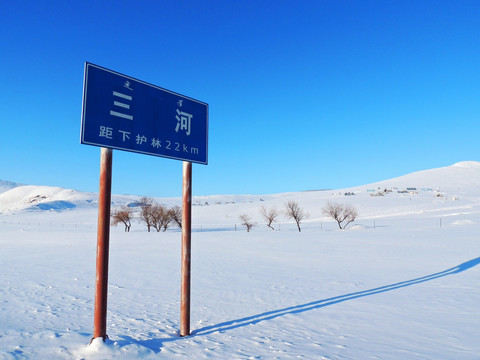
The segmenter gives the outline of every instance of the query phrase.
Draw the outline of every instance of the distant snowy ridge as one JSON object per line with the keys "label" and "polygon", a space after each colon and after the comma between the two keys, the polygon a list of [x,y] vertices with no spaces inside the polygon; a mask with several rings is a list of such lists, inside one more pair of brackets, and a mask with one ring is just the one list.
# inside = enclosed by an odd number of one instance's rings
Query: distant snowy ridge
{"label": "distant snowy ridge", "polygon": [[40,186],[28,185],[26,186],[18,186],[11,189],[0,194],[0,212],[10,212],[28,209],[49,210],[62,210],[75,207],[83,202],[87,203],[93,201],[94,194],[83,193],[72,190],[56,187]]}
{"label": "distant snowy ridge", "polygon": [[456,163],[452,166],[460,167],[473,168],[480,168],[480,162],[474,161],[463,161],[461,162]]}
{"label": "distant snowy ridge", "polygon": [[15,182],[0,180],[0,194],[4,192],[19,186],[22,186],[22,184],[15,183]]}
{"label": "distant snowy ridge", "polygon": [[[362,193],[366,195],[376,191],[388,189],[390,191],[399,192],[408,189],[428,190],[432,192],[432,197],[436,193],[447,194],[451,197],[464,196],[480,198],[480,162],[472,161],[464,161],[445,167],[415,172],[402,176],[370,184],[345,189],[266,195],[224,195],[194,196],[192,204],[196,206],[226,205],[244,203],[258,203],[266,201],[269,206],[282,206],[286,200],[299,200],[303,202],[311,202],[313,208],[318,206],[318,201],[331,193],[341,194],[345,193],[355,195]],[[0,213],[6,213],[27,210],[50,210],[61,211],[75,208],[96,207],[98,202],[98,195],[94,193],[88,193],[57,187],[22,185],[6,181],[0,181]],[[137,203],[141,196],[127,195],[112,195],[112,206],[127,205]],[[180,205],[180,198],[163,198],[157,200],[169,206]]]}
{"label": "distant snowy ridge", "polygon": [[[49,210],[60,211],[77,208],[96,208],[98,205],[98,194],[84,192],[58,187],[27,185],[18,185],[4,192],[0,193],[0,214],[27,210],[28,211]],[[125,195],[112,195],[112,206],[125,205],[133,204],[139,200],[141,196]]]}
{"label": "distant snowy ridge", "polygon": [[414,172],[400,177],[390,179],[359,187],[363,189],[375,189],[379,187],[405,189],[409,187],[414,187],[420,189],[430,189],[443,192],[447,192],[453,195],[470,195],[474,196],[480,194],[480,162],[472,161],[462,161],[454,164],[450,166]]}

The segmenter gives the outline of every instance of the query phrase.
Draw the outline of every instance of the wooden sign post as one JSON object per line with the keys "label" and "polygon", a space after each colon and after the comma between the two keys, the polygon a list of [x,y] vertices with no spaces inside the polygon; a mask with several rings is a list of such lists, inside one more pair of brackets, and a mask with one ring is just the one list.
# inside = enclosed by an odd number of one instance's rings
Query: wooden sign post
{"label": "wooden sign post", "polygon": [[108,284],[109,239],[110,229],[111,182],[112,176],[112,149],[101,148],[100,175],[98,212],[97,247],[96,270],[95,295],[94,322],[93,339],[101,337],[104,341],[107,337],[106,330],[107,302]]}
{"label": "wooden sign post", "polygon": [[182,218],[182,240],[181,263],[181,309],[180,318],[181,322],[180,327],[180,336],[186,336],[190,335],[190,307],[191,257],[191,209],[192,187],[192,163],[184,161],[183,164],[183,195]]}

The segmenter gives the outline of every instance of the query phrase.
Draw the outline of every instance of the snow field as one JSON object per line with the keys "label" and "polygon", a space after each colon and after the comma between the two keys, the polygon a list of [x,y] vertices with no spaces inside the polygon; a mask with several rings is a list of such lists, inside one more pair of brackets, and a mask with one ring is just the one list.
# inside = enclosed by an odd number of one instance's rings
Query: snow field
{"label": "snow field", "polygon": [[[164,233],[147,233],[144,226],[135,222],[129,234],[120,226],[111,229],[107,331],[110,338],[106,343],[96,340],[89,345],[93,329],[97,213],[92,195],[82,195],[72,202],[75,207],[58,211],[33,209],[11,200],[7,207],[21,210],[7,211],[0,206],[0,328],[0,359],[388,359],[479,359],[480,290],[477,285],[480,279],[480,198],[478,194],[478,175],[469,174],[471,182],[457,186],[458,169],[477,169],[476,164],[464,165],[441,170],[445,196],[435,197],[430,189],[406,196],[393,192],[383,197],[373,197],[366,191],[374,185],[350,189],[356,196],[343,196],[344,190],[258,196],[223,196],[196,198],[200,205],[193,207],[191,337],[179,338],[180,282],[180,231],[172,228]],[[295,225],[283,218],[280,230],[272,231],[266,227],[258,212],[260,206],[280,208],[293,198],[311,214],[298,233]],[[359,209],[360,218],[345,231],[338,230],[335,223],[321,215],[321,207],[329,201],[351,203]],[[236,225],[241,213],[249,213],[258,223],[250,233]],[[438,171],[431,170],[405,180],[409,182],[435,183]],[[118,204],[130,202],[134,197],[119,197],[113,200]],[[44,195],[33,191],[30,196]],[[167,199],[173,205],[178,199]]]}

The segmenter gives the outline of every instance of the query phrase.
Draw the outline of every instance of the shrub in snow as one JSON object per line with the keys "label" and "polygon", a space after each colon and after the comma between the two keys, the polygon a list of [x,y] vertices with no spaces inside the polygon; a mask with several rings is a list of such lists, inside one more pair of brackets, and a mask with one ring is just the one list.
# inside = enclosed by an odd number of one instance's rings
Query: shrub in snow
{"label": "shrub in snow", "polygon": [[149,233],[152,227],[158,232],[162,231],[166,231],[172,222],[176,223],[181,229],[181,208],[177,206],[171,209],[169,209],[165,206],[156,202],[151,198],[143,197],[141,200],[142,206],[139,215],[139,221],[145,223],[147,227]]}
{"label": "shrub in snow", "polygon": [[120,223],[123,223],[125,227],[125,232],[129,232],[130,230],[131,225],[131,221],[133,217],[133,211],[131,207],[125,206],[123,206],[118,209],[114,210],[111,215],[112,219],[112,226],[115,226]]}
{"label": "shrub in snow", "polygon": [[260,213],[267,223],[267,226],[273,230],[275,230],[273,226],[272,225],[276,220],[276,219],[280,214],[275,207],[272,208],[268,210],[263,206],[262,206],[260,210]]}
{"label": "shrub in snow", "polygon": [[345,229],[346,226],[355,220],[358,214],[356,208],[350,205],[345,205],[333,203],[328,203],[323,209],[324,215],[328,216],[334,219],[337,223],[340,229]]}
{"label": "shrub in snow", "polygon": [[245,226],[248,233],[251,229],[251,228],[255,226],[255,224],[249,215],[245,214],[241,214],[243,215],[240,215],[241,224]]}
{"label": "shrub in snow", "polygon": [[286,205],[286,213],[287,217],[292,218],[296,223],[299,233],[301,229],[300,225],[301,221],[307,217],[308,217],[308,213],[307,213],[299,206],[297,202],[293,201],[289,201]]}

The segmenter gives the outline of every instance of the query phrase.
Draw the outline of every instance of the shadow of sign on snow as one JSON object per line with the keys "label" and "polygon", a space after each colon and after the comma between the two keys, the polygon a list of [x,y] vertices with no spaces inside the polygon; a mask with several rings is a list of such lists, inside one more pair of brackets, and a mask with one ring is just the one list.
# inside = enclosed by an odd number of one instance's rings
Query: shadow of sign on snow
{"label": "shadow of sign on snow", "polygon": [[443,271],[425,276],[409,280],[362,291],[329,298],[294,306],[266,312],[259,314],[243,318],[225,322],[201,328],[192,332],[192,335],[207,335],[216,332],[222,332],[274,319],[289,314],[295,314],[313,310],[354,299],[373,295],[398,289],[433,280],[462,272],[480,264],[480,257],[475,258],[459,265]]}
{"label": "shadow of sign on snow", "polygon": [[433,280],[443,277],[463,272],[480,264],[480,256],[452,268],[439,272],[425,276],[405,281],[357,292],[320,300],[303,304],[270,311],[205,327],[192,331],[191,336],[182,338],[178,334],[163,338],[153,338],[141,340],[128,336],[120,336],[116,343],[120,348],[134,344],[142,346],[149,349],[155,353],[159,353],[165,343],[176,341],[188,340],[192,337],[197,336],[208,335],[217,332],[223,332],[270,320],[290,314],[295,314],[313,310],[358,298],[369,296],[402,288]]}

